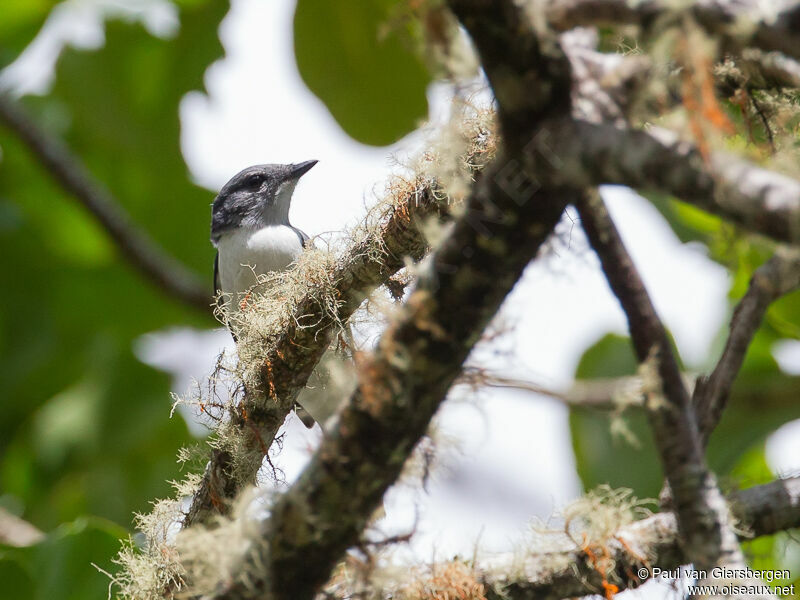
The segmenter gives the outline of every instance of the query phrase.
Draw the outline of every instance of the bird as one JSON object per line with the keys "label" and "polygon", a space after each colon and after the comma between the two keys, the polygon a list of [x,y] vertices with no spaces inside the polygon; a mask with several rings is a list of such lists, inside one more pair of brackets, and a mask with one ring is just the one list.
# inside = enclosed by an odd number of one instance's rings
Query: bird
{"label": "bird", "polygon": [[214,265],[214,289],[226,303],[237,300],[257,283],[257,275],[286,270],[309,244],[309,236],[289,223],[289,210],[293,193],[300,178],[318,163],[315,159],[295,164],[266,164],[250,166],[233,176],[221,189],[212,204],[211,241],[217,250]]}
{"label": "bird", "polygon": [[[211,241],[216,250],[214,265],[214,285],[216,298],[228,313],[241,309],[241,304],[258,281],[258,276],[289,269],[305,249],[312,246],[309,236],[289,222],[289,211],[293,194],[300,178],[318,163],[316,159],[294,164],[261,164],[248,167],[236,174],[222,187],[212,204]],[[330,378],[329,373],[337,361],[329,350],[323,357],[317,369],[309,380],[309,386],[299,394],[296,412],[307,427],[312,427],[316,420],[321,425],[335,410],[331,396],[333,392],[325,389]],[[237,341],[235,331],[230,331]]]}

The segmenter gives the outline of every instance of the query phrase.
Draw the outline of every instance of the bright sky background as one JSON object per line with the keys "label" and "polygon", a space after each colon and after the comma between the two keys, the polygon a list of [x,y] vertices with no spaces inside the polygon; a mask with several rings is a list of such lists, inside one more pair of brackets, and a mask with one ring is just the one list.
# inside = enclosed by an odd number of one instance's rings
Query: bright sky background
{"label": "bright sky background", "polygon": [[[359,220],[393,168],[394,159],[420,147],[419,135],[390,148],[370,148],[354,142],[339,128],[322,103],[305,88],[295,68],[291,39],[293,0],[235,0],[220,30],[227,56],[210,67],[205,77],[209,95],[190,93],[181,104],[182,147],[192,174],[199,183],[215,191],[239,170],[254,163],[320,160],[298,185],[291,213],[292,223],[313,235],[341,229]],[[507,550],[520,539],[533,515],[546,520],[581,492],[570,443],[566,409],[557,402],[525,393],[491,390],[470,402],[454,397],[436,419],[441,434],[455,443],[445,451],[447,465],[433,477],[428,493],[402,486],[388,494],[382,529],[388,533],[403,532],[419,518],[412,550],[419,559],[472,555],[477,538],[486,550]],[[479,354],[480,363],[552,388],[567,389],[579,357],[586,348],[608,331],[626,333],[623,316],[577,226],[573,227],[571,246],[532,264],[503,306],[501,317],[510,330],[499,342],[503,350],[513,349],[510,357],[485,347]],[[609,206],[660,313],[690,368],[706,366],[711,341],[726,318],[728,281],[726,271],[708,259],[701,245],[682,245],[650,204],[631,192],[620,188],[604,190]],[[136,351],[145,361],[175,374],[175,391],[184,393],[192,380],[206,378],[221,347],[233,348],[228,332],[183,330],[145,335]],[[72,16],[52,25],[49,46],[43,42],[26,63],[6,75],[5,82],[36,88],[46,83],[48,58],[58,39],[73,38],[90,45],[102,41],[90,0]],[[771,438],[768,450],[770,464],[778,473],[800,469],[800,428],[797,423],[785,427]],[[285,449],[278,460],[290,480],[297,475],[319,434],[290,421]],[[174,27],[174,13],[160,1],[142,0],[120,6],[147,6],[149,27],[165,33]],[[776,355],[786,371],[800,372],[800,344],[784,344]],[[447,90],[440,87],[430,96],[438,119],[447,112]]]}

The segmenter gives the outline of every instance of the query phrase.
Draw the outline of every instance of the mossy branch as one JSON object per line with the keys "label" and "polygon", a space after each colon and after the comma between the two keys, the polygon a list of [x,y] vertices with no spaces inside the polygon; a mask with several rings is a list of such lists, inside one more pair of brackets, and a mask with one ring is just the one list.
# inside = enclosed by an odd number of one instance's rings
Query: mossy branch
{"label": "mossy branch", "polygon": [[542,10],[550,26],[561,31],[583,26],[632,24],[648,27],[667,18],[686,12],[711,35],[725,42],[726,47],[733,50],[751,46],[767,51],[776,51],[800,59],[800,31],[797,26],[800,15],[800,2],[793,0],[782,2],[779,10],[773,11],[771,6],[755,0],[738,0],[734,1],[706,0],[677,4],[668,0],[644,0],[633,2],[629,0],[550,0]]}
{"label": "mossy branch", "polygon": [[716,566],[745,564],[730,518],[729,509],[713,475],[706,467],[699,429],[687,390],[683,383],[677,360],[664,327],[659,318],[641,278],[601,198],[596,194],[587,194],[577,205],[582,227],[599,259],[610,288],[618,299],[626,316],[633,346],[642,368],[652,373],[647,403],[647,413],[666,478],[672,492],[675,511],[684,539],[687,559],[700,569],[710,569]]}
{"label": "mossy branch", "polygon": [[[513,562],[496,570],[504,574],[498,578],[486,578],[489,600],[509,599],[514,600],[531,599],[546,600],[593,595],[603,592],[602,577],[583,548],[562,552],[533,553],[523,558],[521,567],[512,568]],[[614,533],[602,549],[604,562],[611,568],[604,576],[620,591],[637,587],[649,579],[654,566],[664,570],[672,570],[691,561],[684,548],[676,519],[673,513],[659,513],[628,525]],[[800,527],[800,478],[792,477],[734,492],[727,497],[742,540],[759,537]],[[647,578],[638,575],[641,569],[648,573]]]}
{"label": "mossy branch", "polygon": [[[419,221],[443,209],[433,188],[433,182],[423,186],[409,189],[408,193],[397,198],[388,209],[386,216],[375,230],[353,245],[330,273],[334,293],[339,302],[334,313],[320,306],[319,293],[312,282],[297,291],[297,296],[289,301],[293,304],[293,318],[286,319],[286,326],[271,339],[264,340],[265,346],[254,384],[248,388],[240,405],[232,412],[226,435],[237,437],[240,450],[238,457],[232,449],[215,449],[184,521],[184,527],[207,520],[210,515],[226,512],[230,502],[245,485],[253,481],[264,456],[264,449],[269,447],[300,392],[337,331],[336,323],[346,321],[358,307],[367,295],[403,267],[405,258],[420,260],[428,246],[418,226]],[[301,326],[307,322],[313,322],[312,326]]]}
{"label": "mossy branch", "polygon": [[[216,436],[217,443],[184,521],[184,526],[205,521],[213,515],[227,512],[237,493],[254,480],[266,452],[300,392],[333,338],[366,297],[405,266],[407,260],[419,261],[428,249],[428,242],[421,228],[428,219],[442,220],[450,209],[449,200],[436,177],[427,170],[435,170],[436,153],[432,151],[424,156],[417,172],[408,179],[397,177],[388,183],[386,196],[374,209],[354,234],[354,240],[339,258],[328,257],[323,265],[316,256],[305,257],[293,270],[278,276],[283,280],[269,282],[270,298],[257,299],[239,324],[239,356],[244,365],[245,392],[242,401],[230,410],[230,419],[222,424]],[[453,177],[476,177],[494,152],[492,113],[479,112],[458,124],[458,135],[465,148]],[[266,306],[270,299],[278,305]]]}
{"label": "mossy branch", "polygon": [[[472,189],[463,214],[420,272],[415,289],[382,336],[375,353],[358,361],[359,387],[340,414],[337,428],[326,437],[298,481],[275,502],[267,529],[268,550],[256,559],[269,566],[258,585],[233,586],[218,597],[247,598],[264,591],[276,598],[311,598],[327,580],[333,567],[358,539],[388,487],[392,485],[462,368],[463,363],[503,301],[557,224],[566,205],[577,197],[573,188],[547,188],[551,165],[538,163],[526,154],[525,144],[545,120],[569,114],[570,65],[558,46],[541,43],[531,29],[519,33],[520,10],[512,1],[492,2],[456,0],[450,5],[475,41],[497,100],[504,147]],[[536,82],[535,88],[520,96],[519,81]]]}

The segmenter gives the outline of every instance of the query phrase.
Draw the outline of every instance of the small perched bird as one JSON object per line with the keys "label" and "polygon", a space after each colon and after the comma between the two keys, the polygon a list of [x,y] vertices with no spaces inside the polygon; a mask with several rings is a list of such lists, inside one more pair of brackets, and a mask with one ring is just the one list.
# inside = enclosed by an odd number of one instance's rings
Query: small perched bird
{"label": "small perched bird", "polygon": [[[257,276],[288,269],[310,243],[307,234],[289,223],[289,212],[292,196],[299,179],[316,164],[316,159],[296,164],[271,164],[251,166],[236,174],[221,190],[212,204],[211,242],[217,249],[214,267],[214,286],[229,313],[240,309],[240,304],[257,281]],[[335,411],[336,403],[331,390],[326,390],[330,369],[335,368],[336,358],[329,351],[322,359],[318,368],[309,380],[309,387],[298,396],[298,414],[308,428],[317,420],[321,424]]]}
{"label": "small perched bird", "polygon": [[216,293],[222,292],[224,301],[238,303],[243,295],[257,283],[257,275],[287,269],[298,257],[309,241],[308,235],[289,223],[289,209],[293,193],[300,177],[311,169],[318,161],[310,160],[298,164],[280,165],[275,164],[251,166],[238,173],[221,189],[212,206],[211,241],[217,249],[214,270],[214,282]]}

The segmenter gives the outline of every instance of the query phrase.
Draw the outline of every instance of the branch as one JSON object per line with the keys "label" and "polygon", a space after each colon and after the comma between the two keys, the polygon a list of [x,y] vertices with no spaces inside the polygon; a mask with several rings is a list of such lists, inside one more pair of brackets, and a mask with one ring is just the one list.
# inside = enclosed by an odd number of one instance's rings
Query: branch
{"label": "branch", "polygon": [[[558,164],[563,184],[590,187],[610,183],[670,194],[750,230],[786,243],[800,243],[800,182],[790,177],[768,170],[726,153],[713,153],[705,160],[694,144],[679,139],[672,131],[650,127],[645,131],[627,128],[626,114],[632,94],[649,67],[646,57],[599,53],[593,49],[596,45],[594,33],[584,29],[569,31],[559,38],[573,65],[573,119],[552,123],[551,128],[530,142],[530,148],[552,163]],[[794,61],[778,61],[773,55],[763,55],[785,68]],[[749,51],[744,54],[750,60],[764,53]]]}
{"label": "branch", "polygon": [[[255,478],[267,450],[332,339],[366,297],[405,266],[407,260],[419,261],[428,250],[428,243],[419,226],[431,218],[443,219],[449,210],[447,195],[437,180],[430,175],[429,165],[423,165],[422,171],[411,180],[396,178],[387,185],[388,196],[373,209],[354,242],[336,262],[332,269],[311,279],[286,273],[295,283],[280,300],[283,318],[266,331],[244,329],[240,336],[239,361],[250,361],[247,390],[242,401],[230,414],[230,420],[224,423],[225,433],[235,444],[215,448],[184,520],[184,526],[206,521],[214,515],[227,513],[238,492]],[[494,124],[490,113],[481,113],[458,124],[467,149],[457,163],[467,170],[465,177],[479,177],[495,149]],[[437,162],[437,152],[435,148],[424,156],[426,162]],[[321,300],[320,279],[324,280],[326,300]],[[256,303],[254,312],[264,312],[265,308]],[[244,347],[250,357],[244,358]]]}
{"label": "branch", "polygon": [[[457,1],[452,7],[472,36],[498,100],[500,120],[508,153],[495,159],[489,169],[476,183],[465,210],[423,271],[399,318],[385,331],[374,354],[358,360],[359,388],[339,415],[338,427],[326,438],[297,482],[278,500],[272,510],[267,534],[268,548],[253,560],[269,565],[268,572],[253,574],[257,581],[239,582],[216,594],[221,598],[248,598],[270,589],[279,598],[310,598],[329,577],[331,570],[347,549],[355,544],[387,488],[393,483],[461,369],[461,365],[525,267],[555,227],[566,204],[575,195],[565,190],[537,190],[522,147],[540,119],[569,110],[569,65],[557,46],[544,51],[532,34],[514,35],[521,16],[512,1],[498,3]],[[517,81],[537,82],[542,90],[520,96]],[[510,185],[509,168],[514,170],[514,185]]]}
{"label": "branch", "polygon": [[800,88],[800,63],[777,52],[766,52],[756,49],[746,49],[741,53],[741,57],[735,60],[729,59],[717,67],[715,71],[724,86],[723,89],[727,92],[742,86],[747,89]]}
{"label": "branch", "polygon": [[[635,376],[608,378],[601,378],[575,381],[569,390],[557,390],[526,380],[506,376],[480,369],[468,367],[464,369],[456,383],[476,389],[484,387],[517,390],[550,397],[570,407],[595,409],[607,411],[625,407],[639,407],[644,405],[641,377]],[[684,376],[686,383],[694,386],[692,377]]]}
{"label": "branch", "polygon": [[254,481],[264,455],[294,404],[295,400],[338,330],[336,324],[347,320],[367,296],[404,266],[406,256],[417,262],[427,250],[427,241],[418,226],[421,221],[444,210],[435,181],[428,180],[420,187],[413,187],[394,200],[386,216],[373,231],[352,246],[328,276],[334,283],[333,293],[339,301],[335,314],[320,305],[316,281],[306,281],[295,299],[286,299],[286,304],[294,308],[284,327],[258,357],[259,368],[256,384],[248,389],[240,405],[231,415],[232,435],[239,440],[240,451],[215,449],[184,521],[184,527],[207,520],[210,516],[226,512],[239,490],[249,481]]}
{"label": "branch", "polygon": [[678,140],[676,135],[667,130],[652,128],[647,132],[575,120],[565,121],[552,125],[546,137],[541,136],[537,143],[539,152],[560,165],[561,181],[587,187],[603,184],[621,184],[637,189],[657,191],[668,194],[735,223],[753,232],[768,236],[778,241],[794,244],[800,243],[800,182],[790,177],[767,170],[725,153],[713,153],[707,165],[693,144]]}
{"label": "branch", "polygon": [[[543,531],[523,550],[500,554],[480,554],[472,565],[456,559],[431,565],[428,576],[416,569],[394,565],[390,556],[386,568],[375,566],[384,562],[380,556],[370,558],[364,563],[348,559],[317,597],[332,600],[366,597],[375,598],[420,598],[416,590],[425,590],[425,597],[457,597],[456,590],[480,590],[464,597],[485,597],[490,600],[556,600],[566,597],[581,597],[598,594],[614,585],[619,591],[635,588],[651,578],[654,568],[669,572],[690,561],[681,546],[681,537],[674,514],[663,512],[632,522],[623,505],[616,517],[611,506],[604,504],[604,509],[612,511],[609,517],[623,524],[614,529],[606,526],[602,532],[592,530],[591,516],[585,530],[588,541],[575,541],[560,531]],[[187,565],[189,571],[210,577],[210,590],[230,584],[220,561],[246,567],[247,581],[255,587],[264,583],[251,575],[263,571],[263,565],[252,557],[251,550],[263,545],[261,521],[255,519],[250,511],[244,511],[233,520],[222,521],[220,529],[198,534],[183,541],[183,545],[195,547],[202,543],[223,546],[196,551]],[[727,497],[741,540],[752,539],[800,527],[800,477],[792,477],[730,493]],[[592,504],[585,504],[581,511],[592,511]],[[712,578],[711,584],[720,584],[720,577]],[[252,589],[252,596],[258,596],[258,590]],[[582,538],[580,526],[575,534]]]}
{"label": "branch", "polygon": [[[498,164],[480,181],[469,202],[468,212],[483,212],[489,206],[507,216],[502,223],[488,225],[490,232],[484,235],[471,225],[469,214],[458,221],[452,234],[433,256],[430,271],[422,275],[399,320],[383,335],[376,354],[359,365],[360,387],[341,414],[337,430],[325,440],[298,482],[279,500],[272,513],[269,541],[272,568],[268,576],[278,597],[307,598],[328,579],[331,570],[348,547],[353,546],[384,493],[399,475],[406,459],[424,433],[477,339],[530,260],[555,226],[566,203],[566,198],[543,193],[534,204],[519,208],[497,183]],[[228,598],[245,597],[238,591],[222,596]],[[465,258],[464,248],[471,250]]]}
{"label": "branch", "polygon": [[40,129],[24,110],[7,96],[0,94],[0,119],[28,148],[34,157],[59,185],[83,205],[97,220],[126,259],[147,279],[166,294],[183,303],[208,313],[211,309],[212,296],[210,286],[202,284],[193,273],[162,249],[141,229],[134,224],[118,202],[99,182],[95,181],[84,165],[59,140]]}
{"label": "branch", "polygon": [[698,428],[687,391],[682,382],[680,371],[665,330],[659,319],[638,273],[599,195],[586,196],[577,204],[582,225],[591,244],[598,256],[610,287],[619,300],[626,315],[634,348],[640,363],[647,364],[654,360],[660,389],[648,398],[648,415],[667,480],[671,488],[677,517],[685,544],[687,558],[700,570],[730,563],[745,564],[729,517],[728,508],[713,478],[704,463]]}
{"label": "branch", "polygon": [[699,378],[694,392],[693,399],[700,422],[700,427],[703,443],[707,442],[709,436],[719,422],[728,399],[734,381],[743,363],[749,346],[763,319],[770,304],[780,297],[800,287],[800,251],[794,248],[778,248],[774,256],[754,272],[748,290],[736,307],[730,324],[730,333],[721,357],[711,374],[707,377]]}
{"label": "branch", "polygon": [[[519,577],[486,578],[491,590],[487,597],[491,600],[505,598],[512,600],[534,599],[549,600],[602,593],[603,588],[601,575],[581,548],[565,552],[540,554],[534,553],[525,558],[522,568],[512,562],[500,565],[500,571],[521,573]],[[630,525],[615,533],[604,549],[608,551],[605,563],[614,567],[607,575],[608,580],[623,590],[637,587],[648,579],[636,576],[640,569],[644,568],[651,573],[654,566],[669,571],[691,562],[690,554],[682,546],[681,535],[673,513],[659,513]],[[800,478],[793,477],[735,492],[728,497],[732,512],[744,539],[754,538],[800,527]],[[493,588],[502,590],[502,594],[494,593]]]}
{"label": "branch", "polygon": [[773,5],[751,0],[704,0],[676,5],[668,0],[645,0],[634,2],[627,0],[550,0],[545,10],[546,19],[551,26],[560,31],[580,26],[634,24],[647,28],[670,15],[685,11],[710,34],[725,41],[730,48],[756,47],[766,51],[777,51],[800,59],[800,30],[797,26],[800,16],[800,2],[793,0],[782,2],[777,10],[767,10]]}

